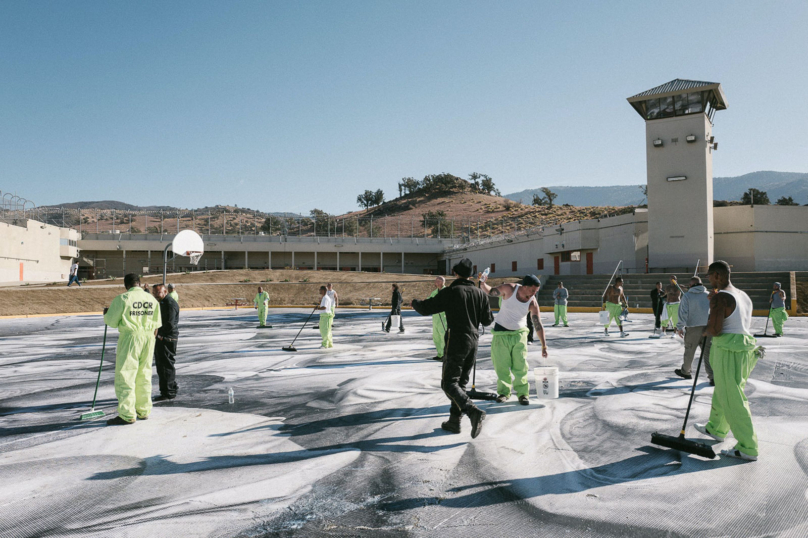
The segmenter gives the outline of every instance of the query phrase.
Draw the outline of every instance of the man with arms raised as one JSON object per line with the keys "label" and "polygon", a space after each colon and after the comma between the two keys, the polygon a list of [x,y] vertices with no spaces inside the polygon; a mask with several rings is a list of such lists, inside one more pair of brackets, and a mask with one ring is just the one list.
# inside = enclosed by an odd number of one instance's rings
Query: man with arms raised
{"label": "man with arms raised", "polygon": [[628,304],[623,291],[623,278],[617,277],[614,284],[610,285],[607,289],[604,295],[605,310],[609,312],[609,318],[608,322],[605,326],[605,335],[609,334],[608,330],[613,319],[619,327],[621,337],[629,336],[624,332],[620,316],[622,312],[621,304],[628,308]]}
{"label": "man with arms raised", "polygon": [[498,397],[496,401],[502,403],[509,399],[512,387],[516,393],[520,404],[529,405],[529,393],[527,353],[527,333],[526,314],[530,312],[535,331],[542,344],[542,357],[547,358],[547,349],[544,331],[540,318],[540,311],[535,295],[540,287],[540,280],[532,274],[523,278],[521,284],[506,283],[492,288],[482,281],[479,287],[491,297],[502,297],[502,302],[492,331],[491,358],[498,378],[497,387]]}
{"label": "man with arms raised", "polygon": [[709,265],[708,276],[711,286],[719,291],[711,296],[709,320],[703,336],[712,336],[710,360],[714,375],[715,384],[709,421],[706,425],[696,424],[695,430],[722,442],[731,430],[737,442],[734,448],[722,450],[721,455],[753,461],[758,458],[758,441],[755,433],[748,401],[744,393],[744,387],[759,357],[763,355],[763,348],[758,347],[751,331],[753,305],[747,294],[733,286],[730,281],[730,267],[725,261],[717,261]]}
{"label": "man with arms raised", "polygon": [[441,387],[451,402],[449,420],[441,424],[442,429],[454,433],[461,433],[461,419],[464,414],[468,415],[472,425],[471,437],[476,438],[481,431],[485,412],[476,407],[466,393],[466,388],[476,356],[479,334],[479,325],[489,326],[493,320],[487,295],[480,289],[476,287],[470,278],[473,270],[472,261],[463,258],[453,269],[453,274],[457,277],[451,285],[441,290],[433,297],[422,301],[414,300],[411,306],[421,315],[432,315],[445,312],[448,332],[442,375]]}

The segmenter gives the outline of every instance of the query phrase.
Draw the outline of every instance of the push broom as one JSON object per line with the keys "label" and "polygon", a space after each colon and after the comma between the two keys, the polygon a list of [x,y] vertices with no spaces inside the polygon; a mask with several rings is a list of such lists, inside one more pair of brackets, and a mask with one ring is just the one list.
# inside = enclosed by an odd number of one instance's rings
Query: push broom
{"label": "push broom", "polygon": [[764,328],[764,333],[760,334],[755,334],[754,336],[755,338],[768,337],[774,337],[774,335],[768,335],[767,332],[768,325],[771,313],[772,306],[770,303],[770,306],[767,317],[766,322],[766,324]]}
{"label": "push broom", "polygon": [[297,349],[293,346],[296,340],[318,307],[315,306],[311,313],[302,326],[290,345],[288,346],[284,346],[281,350],[288,352],[297,352]]}
{"label": "push broom", "polygon": [[95,404],[100,381],[100,378],[104,360],[105,346],[108,326],[105,323],[101,359],[98,372],[97,381],[91,409],[90,411],[81,415],[79,420],[90,420],[102,417],[105,415],[104,411],[99,410],[95,410]]}
{"label": "push broom", "polygon": [[651,442],[657,445],[701,456],[710,459],[714,459],[716,455],[711,445],[704,443],[685,439],[685,430],[694,397],[696,387],[703,358],[706,339],[702,337],[701,344],[701,351],[697,368],[694,378],[690,397],[683,425],[680,433],[678,437],[661,434],[655,431],[652,435]]}

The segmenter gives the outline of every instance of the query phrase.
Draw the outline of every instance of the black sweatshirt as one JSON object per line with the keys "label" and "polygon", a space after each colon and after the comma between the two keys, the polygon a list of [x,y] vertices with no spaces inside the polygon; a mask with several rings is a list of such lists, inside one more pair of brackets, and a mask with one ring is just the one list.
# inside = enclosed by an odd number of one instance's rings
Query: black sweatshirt
{"label": "black sweatshirt", "polygon": [[392,306],[392,312],[400,314],[403,299],[401,294],[399,290],[394,290],[392,296],[391,302]]}
{"label": "black sweatshirt", "polygon": [[655,288],[651,291],[650,295],[652,303],[652,310],[655,312],[662,307],[662,303],[663,303],[666,297],[666,293],[663,288],[663,290],[658,290]]}
{"label": "black sweatshirt", "polygon": [[174,299],[167,295],[160,303],[160,309],[162,325],[158,330],[158,335],[167,338],[177,338],[179,333],[178,331],[179,309],[178,303]]}
{"label": "black sweatshirt", "polygon": [[439,291],[437,295],[429,299],[423,300],[414,300],[412,306],[420,315],[432,315],[445,311],[448,330],[456,332],[476,335],[480,324],[488,327],[494,320],[490,307],[488,296],[471,281],[466,279],[458,278],[449,286]]}

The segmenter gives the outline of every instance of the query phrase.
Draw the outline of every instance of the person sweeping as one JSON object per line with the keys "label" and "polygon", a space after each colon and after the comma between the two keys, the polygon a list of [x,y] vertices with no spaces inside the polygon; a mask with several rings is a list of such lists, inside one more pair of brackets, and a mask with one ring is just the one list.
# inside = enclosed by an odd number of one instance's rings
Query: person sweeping
{"label": "person sweeping", "polygon": [[320,289],[321,300],[320,305],[315,309],[320,311],[319,327],[322,340],[321,348],[333,348],[332,331],[332,322],[334,317],[333,302],[330,296],[328,295],[326,286],[321,286]]}
{"label": "person sweeping", "polygon": [[[433,340],[436,350],[436,355],[432,360],[442,361],[444,356],[445,346],[446,322],[446,316],[444,312],[432,315],[432,334]],[[433,298],[443,289],[445,289],[445,278],[442,276],[437,276],[434,282],[435,288],[428,298]]]}
{"label": "person sweeping", "polygon": [[527,329],[526,316],[529,310],[536,333],[542,343],[542,357],[546,358],[548,354],[544,331],[540,318],[540,310],[535,295],[540,287],[540,280],[535,275],[526,275],[520,284],[505,283],[493,288],[481,281],[480,288],[490,296],[503,298],[492,332],[491,357],[497,377],[497,402],[501,403],[509,400],[512,390],[516,392],[520,404],[529,405],[529,391],[527,353]]}
{"label": "person sweeping", "polygon": [[156,330],[162,326],[160,307],[156,299],[144,291],[140,286],[139,276],[127,273],[124,278],[126,292],[114,298],[109,307],[104,309],[104,321],[111,328],[118,329],[119,335],[116,350],[115,381],[115,391],[118,402],[118,416],[107,421],[107,425],[133,425],[137,419],[145,420],[149,417],[152,407],[152,363],[154,352]]}
{"label": "person sweeping", "polygon": [[713,369],[715,384],[709,422],[705,424],[695,424],[696,430],[718,441],[724,441],[730,430],[737,442],[734,448],[722,450],[720,455],[751,461],[758,460],[758,440],[754,429],[749,403],[744,393],[744,388],[757,361],[766,351],[758,345],[751,332],[753,304],[748,295],[733,286],[730,280],[730,267],[725,261],[716,261],[708,266],[708,276],[711,286],[718,291],[711,296],[709,319],[703,335],[712,337],[709,361]]}
{"label": "person sweeping", "polygon": [[567,289],[563,286],[563,282],[559,282],[557,288],[553,291],[554,307],[554,323],[553,327],[557,327],[560,321],[562,322],[564,327],[568,327],[567,312],[567,308],[569,293]]}
{"label": "person sweeping", "polygon": [[262,287],[258,287],[257,294],[254,299],[254,308],[258,310],[259,328],[263,328],[266,327],[267,314],[268,314],[269,295]]}
{"label": "person sweeping", "polygon": [[421,315],[432,315],[445,312],[447,325],[447,340],[440,387],[451,401],[449,419],[441,424],[442,429],[455,434],[461,433],[461,420],[464,414],[468,416],[472,424],[471,437],[475,438],[480,434],[486,414],[474,404],[467,394],[466,389],[476,357],[480,324],[487,326],[493,322],[488,296],[480,289],[476,287],[471,279],[473,268],[472,262],[468,259],[462,259],[453,269],[453,274],[457,277],[451,285],[439,291],[435,296],[422,301],[413,299],[412,308]]}
{"label": "person sweeping", "polygon": [[775,332],[775,337],[781,337],[783,334],[783,326],[788,317],[785,306],[786,295],[779,282],[775,282],[773,291],[770,298],[770,302],[771,306],[769,315],[772,321]]}
{"label": "person sweeping", "polygon": [[[670,338],[674,338],[674,336],[678,322],[678,316],[682,292],[675,275],[670,275],[670,283],[665,287],[666,297],[665,307],[668,321],[671,324],[673,331]],[[666,324],[665,330],[667,330],[668,325]]]}

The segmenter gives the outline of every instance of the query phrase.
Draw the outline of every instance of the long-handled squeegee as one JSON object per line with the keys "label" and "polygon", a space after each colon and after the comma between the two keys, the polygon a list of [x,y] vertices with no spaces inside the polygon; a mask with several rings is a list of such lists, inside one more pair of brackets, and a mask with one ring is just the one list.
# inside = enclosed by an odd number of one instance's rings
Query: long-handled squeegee
{"label": "long-handled squeegee", "polygon": [[101,358],[93,400],[90,411],[81,415],[79,420],[90,420],[105,416],[104,411],[99,410],[95,410],[95,404],[100,381],[100,378],[104,360],[105,346],[108,326],[105,323]]}
{"label": "long-handled squeegee", "polygon": [[679,436],[676,437],[653,432],[651,442],[657,445],[701,456],[713,460],[716,456],[712,446],[705,443],[685,439],[685,430],[694,397],[697,382],[703,358],[706,339],[703,337],[700,343],[701,347],[701,351],[697,368],[693,381],[693,385],[683,425]]}
{"label": "long-handled squeegee", "polygon": [[282,348],[283,351],[290,352],[297,352],[297,349],[293,346],[296,340],[318,307],[315,306],[311,313],[302,326],[290,345]]}

